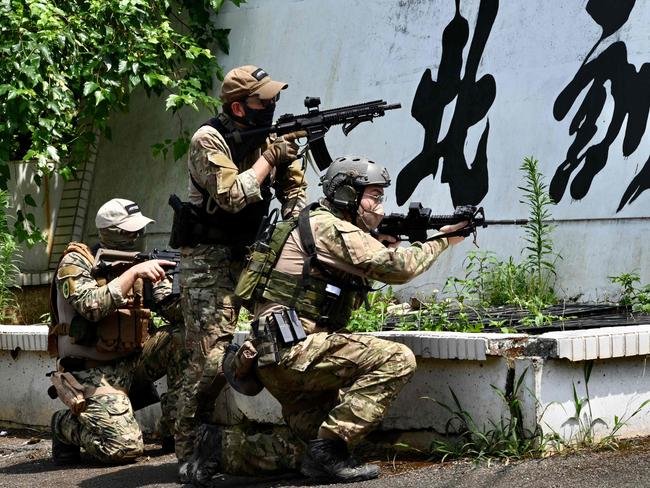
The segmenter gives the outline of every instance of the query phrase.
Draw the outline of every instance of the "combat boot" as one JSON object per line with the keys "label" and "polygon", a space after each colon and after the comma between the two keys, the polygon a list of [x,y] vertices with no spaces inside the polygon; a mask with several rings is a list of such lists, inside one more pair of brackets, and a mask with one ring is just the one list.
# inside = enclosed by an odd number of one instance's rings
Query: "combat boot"
{"label": "combat boot", "polygon": [[341,440],[321,439],[314,439],[309,442],[302,462],[301,473],[307,477],[345,483],[373,479],[379,477],[379,467],[371,464],[360,464],[356,462],[349,456],[345,442]]}
{"label": "combat boot", "polygon": [[194,451],[189,461],[189,469],[187,469],[187,473],[189,480],[193,485],[201,487],[210,485],[213,477],[221,473],[221,446],[222,438],[221,427],[217,425],[207,424],[202,424],[197,431],[197,434],[194,446]]}
{"label": "combat boot", "polygon": [[165,436],[161,437],[161,449],[163,453],[173,453],[175,450],[175,443],[174,436]]}
{"label": "combat boot", "polygon": [[76,464],[80,462],[80,447],[62,442],[58,438],[55,432],[55,420],[56,412],[52,417],[51,424],[52,446],[52,458],[55,465],[64,466]]}

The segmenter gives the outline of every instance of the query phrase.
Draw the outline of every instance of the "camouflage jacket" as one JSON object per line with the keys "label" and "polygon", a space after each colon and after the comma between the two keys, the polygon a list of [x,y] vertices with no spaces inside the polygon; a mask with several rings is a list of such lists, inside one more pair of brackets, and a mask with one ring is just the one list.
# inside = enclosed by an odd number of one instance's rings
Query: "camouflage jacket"
{"label": "camouflage jacket", "polygon": [[[260,185],[252,167],[260,156],[264,147],[252,152],[250,156],[242,162],[240,168],[233,162],[231,152],[224,138],[214,127],[207,125],[199,128],[192,137],[189,150],[188,167],[190,176],[188,184],[189,199],[191,203],[201,206],[204,198],[193,183],[192,178],[210,194],[210,198],[222,209],[231,213],[239,212],[247,204],[263,200]],[[282,216],[297,212],[304,207],[306,200],[306,187],[305,174],[298,160],[289,165],[273,169],[270,176],[278,199],[282,205]]]}
{"label": "camouflage jacket", "polygon": [[[400,284],[408,282],[428,269],[442,252],[449,246],[446,238],[421,243],[417,242],[407,247],[388,248],[369,234],[350,222],[342,218],[342,213],[323,206],[311,213],[310,222],[315,243],[318,260],[331,272],[342,280],[346,280],[352,275],[389,284]],[[283,247],[275,267],[277,271],[298,277],[302,275],[303,262],[307,254],[297,228],[292,231]],[[255,311],[257,317],[278,308],[279,304],[271,303],[257,304]],[[305,323],[308,332],[317,331],[312,323]],[[317,268],[312,268],[311,274],[322,275]]]}
{"label": "camouflage jacket", "polygon": [[[122,307],[142,307],[142,280],[136,280],[133,287],[126,295],[122,294],[119,279],[111,279],[107,283],[105,278],[97,278],[92,275],[93,255],[88,247],[79,243],[70,243],[58,266],[54,280],[54,293],[52,297],[56,313],[53,314],[53,319],[57,316],[59,324],[71,324],[76,314],[91,322],[98,322]],[[180,298],[164,300],[171,292],[171,280],[167,278],[154,286],[154,301],[161,304],[159,311],[163,317],[172,323],[182,323],[182,314],[180,308]],[[60,356],[73,355],[101,360],[112,359],[114,355],[96,351],[92,348],[73,344],[65,333],[57,338]],[[53,332],[57,331],[58,324],[53,324]]]}

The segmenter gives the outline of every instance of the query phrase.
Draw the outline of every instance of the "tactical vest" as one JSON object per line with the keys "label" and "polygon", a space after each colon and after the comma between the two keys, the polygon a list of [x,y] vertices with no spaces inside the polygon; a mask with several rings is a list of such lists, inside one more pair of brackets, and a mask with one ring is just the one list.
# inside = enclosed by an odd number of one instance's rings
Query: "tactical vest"
{"label": "tactical vest", "polygon": [[[270,203],[272,197],[270,177],[266,178],[260,187],[262,200],[248,204],[237,213],[231,213],[224,210],[215,204],[210,208],[209,203],[212,199],[208,192],[198,184],[190,174],[192,183],[202,196],[202,205],[199,214],[205,225],[215,230],[215,242],[200,242],[208,244],[213,243],[242,246],[249,246],[254,242],[259,226],[268,214]],[[222,134],[230,132],[220,118],[213,118],[204,124],[212,127]],[[233,155],[237,154],[232,139],[225,139],[233,157],[233,161],[241,171],[241,161]]]}
{"label": "tactical vest", "polygon": [[[151,318],[151,312],[142,306],[142,293],[143,283],[141,279],[136,280],[133,287],[127,294],[128,303],[125,307],[115,310],[97,322],[91,322],[79,314],[58,290],[56,281],[61,260],[69,253],[74,252],[84,257],[90,267],[95,259],[92,252],[85,244],[73,242],[69,244],[62,256],[53,279],[50,292],[51,320],[48,336],[48,351],[50,356],[62,358],[70,357],[103,361],[109,361],[123,357],[141,349],[148,338],[148,329]],[[98,286],[106,285],[106,279],[96,278]]]}
{"label": "tactical vest", "polygon": [[[236,288],[235,293],[246,303],[270,301],[295,309],[299,316],[315,321],[318,326],[334,331],[345,327],[353,310],[361,305],[369,289],[367,281],[353,275],[336,276],[318,260],[310,220],[317,205],[312,205],[301,210],[299,217],[287,220],[278,224],[268,243],[258,241],[253,248]],[[275,269],[282,250],[290,234],[298,226],[300,239],[308,254],[304,259],[302,276],[294,276]],[[311,273],[315,267],[321,272],[320,276]],[[324,209],[316,211],[328,211]]]}

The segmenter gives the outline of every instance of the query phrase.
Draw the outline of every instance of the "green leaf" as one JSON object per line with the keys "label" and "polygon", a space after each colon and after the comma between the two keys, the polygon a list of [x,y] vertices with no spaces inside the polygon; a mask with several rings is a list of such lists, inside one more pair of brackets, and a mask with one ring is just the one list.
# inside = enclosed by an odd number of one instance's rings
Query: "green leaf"
{"label": "green leaf", "polygon": [[174,142],[173,147],[173,156],[175,161],[177,161],[183,157],[189,148],[189,141],[187,138],[181,137]]}
{"label": "green leaf", "polygon": [[99,90],[94,92],[95,102],[95,106],[97,106],[105,100],[105,97],[102,90]]}
{"label": "green leaf", "polygon": [[165,106],[166,110],[173,109],[175,109],[181,106],[183,101],[182,97],[178,95],[174,94],[167,96],[166,104]]}
{"label": "green leaf", "polygon": [[89,81],[84,84],[83,93],[84,96],[87,96],[92,93],[99,89],[99,85],[98,84],[94,82]]}
{"label": "green leaf", "polygon": [[28,194],[24,196],[24,199],[25,203],[29,206],[35,207],[37,206],[31,194]]}

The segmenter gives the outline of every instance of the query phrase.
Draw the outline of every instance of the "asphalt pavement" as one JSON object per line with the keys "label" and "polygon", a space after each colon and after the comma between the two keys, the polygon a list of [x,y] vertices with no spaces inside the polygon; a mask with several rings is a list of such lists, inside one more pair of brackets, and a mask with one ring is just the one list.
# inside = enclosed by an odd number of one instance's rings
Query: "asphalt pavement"
{"label": "asphalt pavement", "polygon": [[[345,488],[418,488],[422,487],[443,488],[513,488],[588,487],[593,488],[650,487],[650,437],[626,443],[618,450],[596,451],[583,451],[515,462],[492,461],[478,464],[470,461],[435,463],[398,459],[378,459],[373,461],[381,466],[381,478],[367,482],[347,484]],[[85,457],[82,465],[60,469],[51,462],[51,441],[43,434],[0,429],[0,488],[36,487],[49,488],[81,487],[86,488],[129,488],[152,487],[177,488],[182,485],[176,483],[177,466],[174,455],[162,453],[159,445],[154,442],[147,443],[144,455],[137,463],[125,466],[105,467]],[[288,473],[278,477],[250,478],[223,476],[213,481],[214,488],[248,487],[257,488],[317,488],[324,485],[314,484],[296,474]]]}

